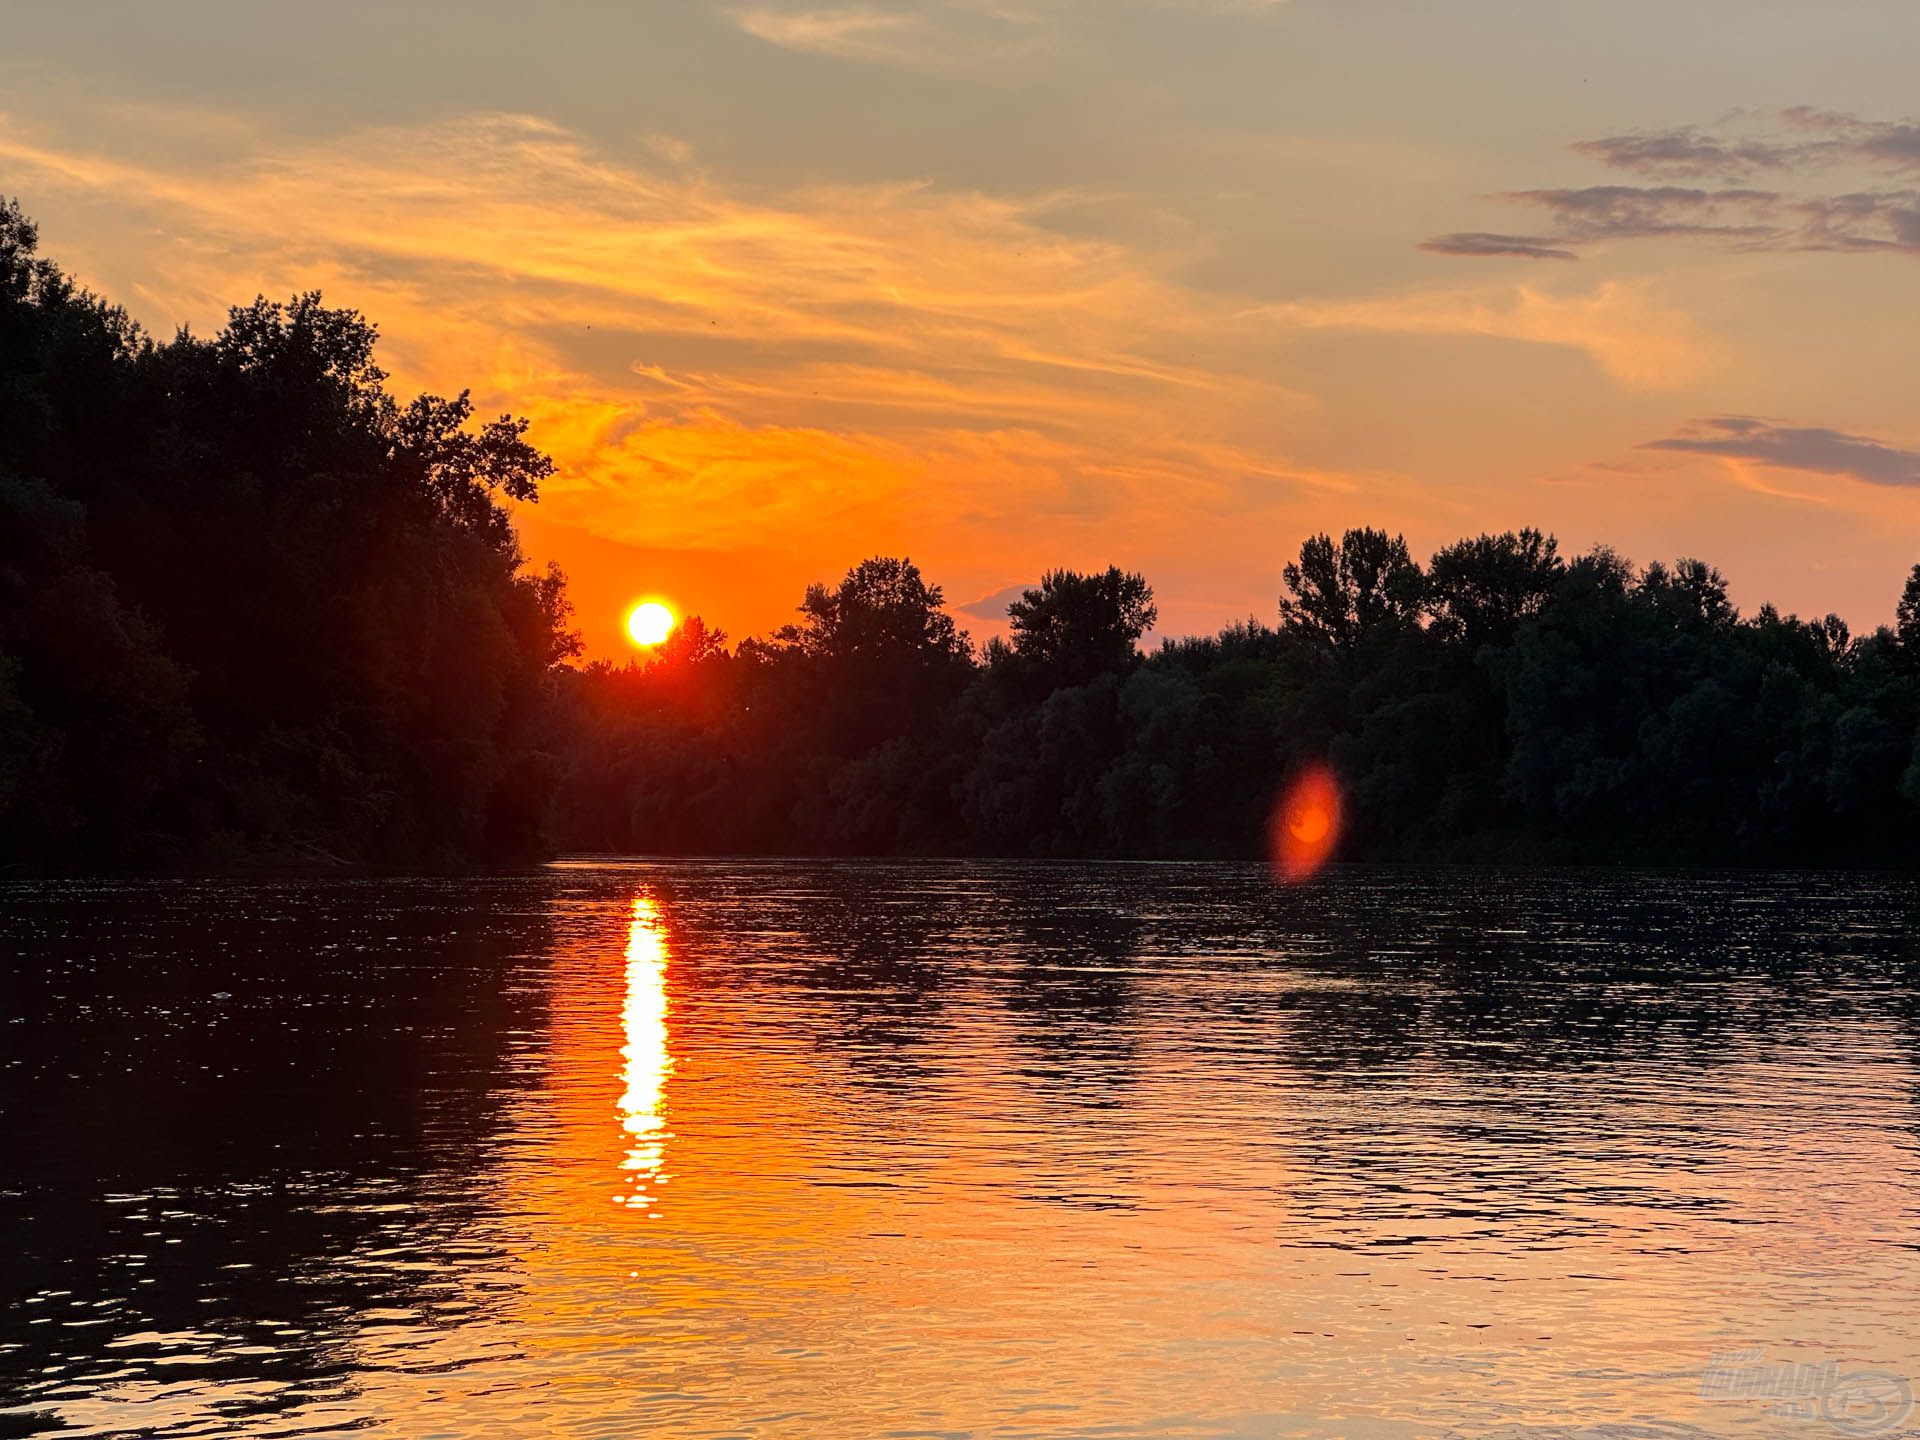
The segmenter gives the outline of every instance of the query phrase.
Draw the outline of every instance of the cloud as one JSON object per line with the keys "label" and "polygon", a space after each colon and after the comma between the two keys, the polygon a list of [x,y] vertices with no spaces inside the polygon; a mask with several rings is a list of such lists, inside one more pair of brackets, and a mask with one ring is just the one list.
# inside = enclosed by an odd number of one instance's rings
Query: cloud
{"label": "cloud", "polygon": [[[1748,250],[1857,253],[1920,253],[1920,189],[1885,186],[1886,176],[1920,177],[1920,123],[1872,120],[1797,107],[1736,117],[1717,130],[1691,126],[1616,135],[1575,143],[1574,152],[1608,167],[1653,178],[1721,180],[1716,186],[1606,184],[1511,190],[1496,198],[1549,216],[1555,228],[1550,234],[1514,236],[1472,231],[1433,238],[1421,247],[1440,254],[1560,257],[1592,243],[1654,239],[1710,241]],[[1792,182],[1815,173],[1850,171],[1866,183],[1850,188],[1796,188]],[[1766,189],[1733,183],[1763,174],[1777,185]],[[1757,120],[1769,127],[1757,135],[1739,128]],[[1520,242],[1514,249],[1500,248],[1503,238]]]}
{"label": "cloud", "polygon": [[1644,449],[1699,454],[1757,462],[1771,467],[1843,477],[1874,485],[1898,487],[1920,486],[1920,451],[1901,449],[1876,439],[1827,428],[1783,426],[1762,418],[1734,415],[1695,421],[1675,436],[1645,444]]}
{"label": "cloud", "polygon": [[1822,137],[1796,147],[1796,163],[1863,162],[1899,172],[1920,173],[1920,124],[1913,121],[1874,121],[1839,112],[1821,111],[1806,107],[1790,107],[1779,114],[1793,126]]}
{"label": "cloud", "polygon": [[1509,192],[1502,198],[1548,211],[1561,225],[1559,240],[1572,242],[1679,235],[1729,237],[1752,240],[1774,233],[1766,220],[1781,198],[1772,191],[1738,188],[1711,190],[1674,186],[1644,187],[1606,185],[1569,189],[1546,189]]}
{"label": "cloud", "polygon": [[1144,254],[1093,235],[1064,235],[1042,223],[1056,196],[1008,197],[911,185],[815,186],[747,195],[703,173],[687,148],[657,136],[621,158],[537,117],[494,114],[300,140],[241,133],[220,153],[136,163],[129,151],[75,148],[0,114],[0,167],[38,213],[93,216],[78,247],[47,226],[49,250],[165,332],[184,321],[206,332],[235,298],[315,287],[381,322],[383,360],[403,384],[445,391],[471,386],[482,406],[525,413],[562,469],[541,503],[552,520],[649,548],[778,545],[837,555],[853,536],[939,533],[962,545],[1025,554],[1008,534],[1042,519],[1055,540],[1117,524],[1174,532],[1230,505],[1239,476],[1266,475],[1277,491],[1339,482],[1277,451],[1276,423],[1308,402],[1244,363],[1249,337],[1226,299],[1186,290],[1171,276],[1187,256]]}
{"label": "cloud", "polygon": [[1690,177],[1743,174],[1787,168],[1803,155],[1805,147],[1756,139],[1722,138],[1705,133],[1695,127],[1681,127],[1660,131],[1625,134],[1578,142],[1571,147],[1577,153],[1594,158],[1611,168],[1655,176]]}
{"label": "cloud", "polygon": [[1487,232],[1456,232],[1431,238],[1420,245],[1421,249],[1436,253],[1459,256],[1572,260],[1578,258],[1573,251],[1557,246],[1550,238]]}
{"label": "cloud", "polygon": [[1320,301],[1263,307],[1256,313],[1299,328],[1359,332],[1475,336],[1566,347],[1586,352],[1615,380],[1627,389],[1655,391],[1681,388],[1697,381],[1721,363],[1717,350],[1685,315],[1653,301],[1642,287],[1615,282],[1583,294],[1561,295],[1523,285],[1509,291],[1449,291],[1406,294],[1358,301]]}
{"label": "cloud", "polygon": [[[1143,565],[1238,544],[1396,493],[1415,514],[1433,497],[1387,461],[1344,470],[1317,401],[1281,382],[1299,363],[1278,340],[1318,331],[1510,341],[1583,350],[1622,387],[1669,390],[1712,368],[1718,354],[1685,316],[1627,285],[1582,294],[1496,287],[1251,307],[1247,297],[1194,285],[1190,236],[1131,246],[1055,218],[1071,194],[1004,195],[909,184],[742,186],[706,171],[697,152],[670,136],[647,135],[619,154],[538,116],[487,113],[299,138],[236,125],[210,139],[169,137],[165,112],[148,111],[131,139],[113,130],[88,146],[0,113],[0,171],[42,223],[49,253],[164,334],[183,322],[206,334],[234,299],[316,288],[382,324],[381,358],[400,387],[472,391],[484,410],[522,413],[561,468],[537,507],[541,531],[589,533],[641,553],[803,556],[829,570],[880,549],[907,548],[969,595],[1067,558]],[[758,623],[707,601],[712,616],[736,631]]]}
{"label": "cloud", "polygon": [[1890,251],[1920,252],[1920,192],[1911,191],[1865,192],[1813,198],[1796,202],[1793,209],[1799,223],[1791,248],[1807,251],[1867,252]]}
{"label": "cloud", "polygon": [[[1716,131],[1694,126],[1622,134],[1575,143],[1573,150],[1612,168],[1654,176],[1681,177],[1729,177],[1768,172],[1804,171],[1853,165],[1900,173],[1920,173],[1920,122],[1870,120],[1838,112],[1792,107],[1734,115]],[[1744,132],[1757,123],[1765,128],[1758,134]]]}
{"label": "cloud", "polygon": [[973,618],[994,622],[1004,622],[1007,618],[1008,607],[1014,602],[1021,599],[1026,591],[1035,582],[1022,582],[1002,588],[956,607],[961,612]]}
{"label": "cloud", "polygon": [[736,27],[770,44],[801,53],[913,69],[948,69],[1052,54],[1073,42],[1075,26],[1099,7],[1130,6],[1135,9],[1199,16],[1251,19],[1282,6],[1286,0],[895,0],[894,4],[825,6],[752,4],[727,12]]}
{"label": "cloud", "polygon": [[801,52],[869,62],[911,64],[934,57],[938,51],[928,44],[927,28],[917,17],[900,11],[856,7],[848,8],[791,10],[756,5],[731,12],[735,24],[747,33],[776,46]]}

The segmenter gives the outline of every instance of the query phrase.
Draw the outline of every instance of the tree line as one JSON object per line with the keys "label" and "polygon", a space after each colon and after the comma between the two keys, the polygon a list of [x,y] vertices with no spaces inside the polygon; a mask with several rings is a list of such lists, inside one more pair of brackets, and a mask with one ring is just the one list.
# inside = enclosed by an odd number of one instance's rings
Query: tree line
{"label": "tree line", "polygon": [[1156,620],[1151,590],[1139,574],[1050,572],[1009,608],[1010,636],[972,652],[917,569],[908,560],[876,558],[807,595],[799,624],[731,649],[696,619],[650,660],[571,672],[561,694],[570,749],[556,800],[556,831],[574,848],[1203,858],[1261,855],[1276,795],[1309,766],[1329,765],[1344,791],[1347,857],[1609,863],[1911,863],[1920,812],[1920,568],[1909,581],[1896,626],[1855,639],[1837,616],[1809,623],[1768,608],[1742,619],[1719,572],[1695,559],[1637,569],[1605,547],[1567,560],[1552,537],[1533,530],[1463,539],[1419,565],[1401,538],[1366,528],[1309,538],[1288,566],[1274,626],[1250,620],[1210,637],[1167,640],[1147,655],[1135,643]]}
{"label": "tree line", "polygon": [[1344,792],[1342,854],[1355,858],[1619,863],[1913,863],[1920,829],[1920,566],[1889,626],[1855,638],[1840,619],[1737,613],[1721,574],[1697,559],[1637,567],[1605,547],[1572,558],[1536,529],[1464,539],[1419,564],[1401,538],[1369,527],[1309,538],[1285,567],[1275,615],[1141,651],[1158,615],[1147,579],[1120,569],[1048,572],[1008,608],[1008,637],[974,646],[909,559],[877,556],[806,592],[792,625],[733,645],[695,616],[644,659],[580,665],[561,576],[526,565],[503,500],[531,501],[553,469],[512,416],[480,422],[466,396],[396,398],[374,360],[374,327],[312,295],[236,308],[219,334],[156,340],[37,254],[33,226],[0,204],[0,859],[48,866],[276,860],[427,866],[524,861],[555,850],[1201,858],[1261,855],[1276,794],[1307,767],[1329,766]]}
{"label": "tree line", "polygon": [[477,425],[467,397],[396,399],[374,360],[375,328],[311,295],[235,308],[219,334],[157,340],[36,253],[37,233],[15,203],[0,203],[0,860],[71,866],[271,859],[438,865],[538,856],[555,773],[550,727],[555,668],[575,651],[559,575],[527,572],[502,497],[532,499],[552,467],[509,416]]}

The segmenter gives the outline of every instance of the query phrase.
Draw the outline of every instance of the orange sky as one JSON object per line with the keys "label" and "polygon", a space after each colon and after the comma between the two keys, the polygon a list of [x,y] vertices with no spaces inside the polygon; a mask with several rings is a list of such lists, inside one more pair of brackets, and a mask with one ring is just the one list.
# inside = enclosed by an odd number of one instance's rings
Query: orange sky
{"label": "orange sky", "polygon": [[[1738,601],[1883,621],[1920,546],[1920,438],[1904,341],[1920,292],[1915,174],[1897,120],[1920,22],[1895,4],[1842,4],[1858,24],[1812,26],[1803,7],[1706,4],[1684,18],[1637,0],[1579,20],[1475,0],[1441,26],[1418,8],[1148,0],[993,7],[939,0],[881,8],[621,7],[567,0],[533,22],[509,6],[479,5],[458,37],[355,4],[272,24],[217,0],[188,0],[160,20],[29,11],[0,70],[0,185],[41,222],[46,251],[160,331],[216,326],[228,302],[315,286],[377,320],[395,379],[526,414],[562,470],[522,523],[529,553],[568,570],[589,654],[620,654],[625,606],[656,593],[740,636],[783,623],[805,587],[879,551],[915,557],[978,636],[996,628],[1002,593],[1055,564],[1140,567],[1158,587],[1164,634],[1273,614],[1280,565],[1311,530],[1384,523],[1423,552],[1467,532],[1538,523],[1576,550],[1606,540],[1640,561],[1699,553],[1729,572]],[[1835,196],[1884,196],[1873,215],[1836,218]]]}

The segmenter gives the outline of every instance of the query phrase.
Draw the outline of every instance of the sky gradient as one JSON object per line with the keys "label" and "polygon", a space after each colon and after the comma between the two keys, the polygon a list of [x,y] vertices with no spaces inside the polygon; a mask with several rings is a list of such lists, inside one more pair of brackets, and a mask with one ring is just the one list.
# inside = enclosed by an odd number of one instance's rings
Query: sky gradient
{"label": "sky gradient", "polygon": [[528,552],[568,570],[590,654],[621,654],[626,604],[654,593],[741,636],[784,623],[805,586],[876,552],[911,554],[979,637],[1001,628],[1006,594],[1053,564],[1142,568],[1158,588],[1163,635],[1273,614],[1281,567],[1310,531],[1373,523],[1404,532],[1418,555],[1465,533],[1539,524],[1576,551],[1606,541],[1639,562],[1696,553],[1728,572],[1737,602],[1883,623],[1920,548],[1920,427],[1910,353],[1920,299],[1920,128],[1907,120],[1920,11],[1892,0],[1562,6],[1470,0],[917,0],[917,4],[647,3],[264,6],[233,0],[90,4],[0,0],[0,186],[41,223],[45,251],[157,330],[216,328],[228,303],[316,287],[381,324],[384,362],[402,387],[473,390],[482,410],[523,412],[562,470],[522,521]]}

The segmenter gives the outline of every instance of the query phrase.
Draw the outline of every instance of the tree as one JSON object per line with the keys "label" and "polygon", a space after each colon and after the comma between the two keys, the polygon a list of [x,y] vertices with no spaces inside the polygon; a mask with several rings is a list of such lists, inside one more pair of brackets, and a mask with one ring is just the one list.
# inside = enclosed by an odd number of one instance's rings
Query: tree
{"label": "tree", "polygon": [[1658,561],[1649,565],[1643,573],[1636,593],[1640,601],[1658,611],[1675,623],[1694,629],[1724,629],[1735,624],[1740,617],[1729,599],[1727,581],[1718,570],[1697,559],[1682,558],[1670,569]]}
{"label": "tree", "polygon": [[156,342],[45,259],[18,206],[0,203],[0,862],[93,865],[262,857],[447,865],[542,854],[547,842],[655,850],[1160,856],[1257,855],[1274,795],[1292,766],[1321,760],[1341,777],[1352,857],[1915,863],[1920,777],[1920,566],[1909,577],[1892,626],[1855,638],[1843,621],[1735,611],[1724,577],[1699,559],[1636,569],[1605,548],[1563,563],[1553,538],[1534,530],[1479,536],[1441,549],[1424,574],[1400,538],[1371,528],[1311,537],[1288,567],[1279,630],[1253,622],[1136,653],[1156,611],[1143,576],[1051,570],[1008,609],[1013,631],[979,665],[933,586],[908,559],[874,558],[807,592],[795,624],[736,646],[692,616],[645,662],[577,666],[563,577],[525,565],[506,503],[534,500],[552,468],[519,419],[478,417],[470,397],[391,394],[370,321],[309,295],[239,306],[217,335]]}
{"label": "tree", "polygon": [[1287,563],[1282,576],[1290,594],[1280,600],[1280,616],[1284,627],[1330,649],[1350,653],[1379,639],[1404,633],[1417,626],[1426,579],[1410,556],[1404,538],[1373,529],[1351,529],[1336,543],[1324,532],[1302,543],[1299,561]]}
{"label": "tree", "polygon": [[1102,573],[1088,575],[1060,568],[1045,573],[1038,588],[1028,589],[1009,606],[1013,653],[1033,666],[1053,685],[1081,684],[1104,672],[1127,672],[1138,660],[1137,641],[1158,620],[1152,590],[1143,576],[1111,566]]}
{"label": "tree", "polygon": [[666,639],[654,652],[650,664],[654,667],[687,669],[726,658],[726,632],[717,628],[708,626],[699,615],[690,615],[674,627]]}
{"label": "tree", "polygon": [[86,562],[84,512],[40,482],[0,477],[0,854],[46,862],[98,864],[133,855],[154,859],[155,801],[189,761],[200,741],[188,710],[186,676],[162,653],[151,625],[123,605],[110,577]]}
{"label": "tree", "polygon": [[802,622],[776,631],[778,641],[805,655],[839,661],[889,666],[902,663],[942,665],[967,655],[967,643],[943,608],[941,587],[928,585],[910,558],[875,557],[858,563],[833,590],[820,583],[810,586],[800,607]]}
{"label": "tree", "polygon": [[[970,644],[944,609],[942,589],[928,583],[909,558],[873,557],[851,568],[838,586],[810,585],[801,606],[802,621],[777,630],[762,684],[768,691],[764,715],[786,712],[804,717],[803,732],[781,736],[781,743],[843,760],[849,752],[904,735],[931,746],[948,707],[974,674]],[[824,806],[827,781],[821,770],[814,803]]]}
{"label": "tree", "polygon": [[1530,528],[1498,535],[1487,534],[1446,547],[1434,556],[1427,571],[1427,608],[1442,639],[1463,641],[1470,649],[1510,641],[1520,621],[1543,610],[1565,570],[1555,538]]}
{"label": "tree", "polygon": [[[528,572],[503,500],[532,501],[552,467],[513,417],[479,423],[468,396],[396,399],[376,361],[377,330],[363,317],[309,294],[239,306],[210,340],[184,332],[161,346],[36,254],[33,228],[12,204],[0,204],[0,510],[0,592],[5,708],[28,711],[42,779],[0,794],[0,854],[23,855],[60,830],[99,864],[191,855],[371,858],[415,865],[538,854],[551,771],[549,705],[555,669],[577,650],[559,572]],[[22,816],[29,788],[35,815],[71,812],[58,826]]]}
{"label": "tree", "polygon": [[1920,564],[1916,564],[1909,574],[1896,609],[1895,633],[1900,648],[1912,668],[1920,671]]}

